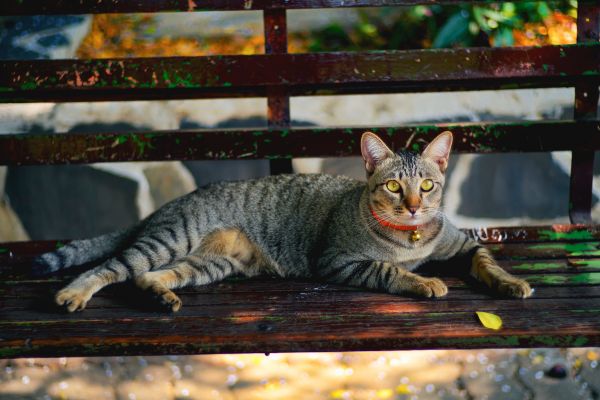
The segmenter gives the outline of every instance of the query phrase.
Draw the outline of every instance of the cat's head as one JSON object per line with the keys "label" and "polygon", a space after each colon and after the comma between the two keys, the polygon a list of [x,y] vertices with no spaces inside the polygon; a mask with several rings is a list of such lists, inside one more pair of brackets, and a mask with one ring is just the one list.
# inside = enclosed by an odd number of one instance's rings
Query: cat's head
{"label": "cat's head", "polygon": [[426,223],[441,211],[442,192],[445,180],[445,172],[447,168],[453,137],[451,132],[445,131],[436,137],[425,149],[420,155],[404,150],[394,154],[377,135],[367,131],[361,137],[361,150],[367,172],[369,196],[369,206],[380,218],[390,223],[400,225],[421,225]]}

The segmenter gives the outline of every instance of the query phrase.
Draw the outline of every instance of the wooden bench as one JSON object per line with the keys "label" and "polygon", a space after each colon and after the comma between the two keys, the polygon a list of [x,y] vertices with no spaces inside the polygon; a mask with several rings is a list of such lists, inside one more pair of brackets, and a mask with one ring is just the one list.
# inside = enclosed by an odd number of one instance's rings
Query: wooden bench
{"label": "wooden bench", "polygon": [[[0,244],[0,357],[161,354],[459,348],[600,346],[600,227],[591,225],[592,173],[594,151],[600,149],[600,124],[596,115],[600,77],[600,48],[598,32],[600,9],[596,2],[579,0],[578,45],[523,48],[484,48],[343,53],[286,54],[286,9],[458,3],[454,0],[358,0],[346,1],[268,0],[232,1],[228,0],[78,1],[4,0],[0,6],[0,15],[14,15],[264,9],[266,55],[137,59],[0,61],[0,102],[147,100],[260,96],[268,99],[268,129],[205,130],[129,133],[0,135],[0,165],[35,165],[147,160],[270,159],[273,173],[291,171],[290,157],[342,156],[359,155],[359,135],[366,129],[385,135],[395,148],[409,147],[418,150],[440,132],[449,128],[455,135],[455,153],[528,152],[567,150],[573,153],[569,210],[573,225],[508,228],[482,228],[468,232],[491,249],[503,267],[531,282],[537,292],[526,301],[496,298],[452,275],[444,278],[450,289],[448,296],[437,300],[414,299],[307,281],[285,281],[270,279],[230,280],[213,286],[180,290],[185,307],[176,315],[156,311],[135,288],[116,286],[100,292],[82,313],[67,314],[52,305],[52,295],[70,276],[33,279],[28,272],[32,257],[61,245],[54,241]],[[419,126],[315,128],[290,128],[289,96],[575,86],[575,113],[574,120]],[[496,332],[480,326],[474,311],[494,312],[503,318],[504,327]]]}

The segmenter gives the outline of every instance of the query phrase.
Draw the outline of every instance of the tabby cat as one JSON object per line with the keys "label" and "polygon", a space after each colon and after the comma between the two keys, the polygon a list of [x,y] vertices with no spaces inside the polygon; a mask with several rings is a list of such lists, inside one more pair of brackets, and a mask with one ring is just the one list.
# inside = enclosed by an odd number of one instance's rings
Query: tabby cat
{"label": "tabby cat", "polygon": [[444,260],[463,254],[471,258],[470,275],[502,295],[519,298],[529,297],[533,292],[528,283],[511,275],[498,266],[489,252],[452,225],[441,211],[442,192],[453,136],[448,130],[435,138],[420,155],[405,150],[395,154],[373,133],[365,132],[360,142],[368,179],[366,183],[339,176],[320,174],[297,174],[272,176],[256,180],[211,184],[173,201],[133,227],[87,240],[74,241],[54,252],[42,255],[36,259],[33,269],[39,273],[49,273],[73,266],[95,262],[100,264],[84,273],[56,294],[55,302],[72,312],[83,309],[94,294],[107,285],[132,279],[139,288],[150,290],[171,311],[178,311],[183,303],[171,289],[217,282],[232,274],[255,275],[270,274],[282,277],[312,277],[322,281],[379,290],[391,293],[433,297],[445,296],[448,289],[441,279],[422,277],[411,271],[428,260]]}

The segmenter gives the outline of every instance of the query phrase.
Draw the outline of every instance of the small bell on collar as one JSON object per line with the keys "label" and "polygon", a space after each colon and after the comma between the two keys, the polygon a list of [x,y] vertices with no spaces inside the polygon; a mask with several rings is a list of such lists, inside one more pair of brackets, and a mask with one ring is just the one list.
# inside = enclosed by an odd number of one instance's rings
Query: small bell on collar
{"label": "small bell on collar", "polygon": [[417,230],[413,231],[412,232],[410,235],[410,239],[412,242],[416,242],[420,240],[421,239],[421,235],[419,231]]}

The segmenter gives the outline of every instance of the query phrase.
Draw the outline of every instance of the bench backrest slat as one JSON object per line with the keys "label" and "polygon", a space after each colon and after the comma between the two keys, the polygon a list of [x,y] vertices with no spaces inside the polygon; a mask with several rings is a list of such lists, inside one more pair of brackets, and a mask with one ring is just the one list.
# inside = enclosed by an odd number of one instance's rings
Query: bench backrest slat
{"label": "bench backrest slat", "polygon": [[462,153],[519,152],[537,152],[574,150],[579,151],[600,150],[600,121],[554,121],[529,123],[426,125],[394,127],[300,128],[165,131],[153,132],[134,132],[93,134],[83,133],[0,135],[0,165],[31,165],[128,161],[247,159],[266,159],[277,160],[301,157],[356,156],[360,154],[359,143],[361,134],[368,129],[385,137],[393,148],[398,149],[407,147],[419,151],[438,134],[447,129],[451,129],[455,136],[454,152]]}
{"label": "bench backrest slat", "polygon": [[489,3],[495,0],[56,0],[52,1],[42,0],[4,0],[0,6],[0,15],[81,14],[131,13],[214,11],[272,10],[330,8],[368,7],[431,5],[474,3]]}
{"label": "bench backrest slat", "polygon": [[254,96],[266,94],[266,87],[287,86],[291,95],[350,93],[372,93],[435,90],[449,90],[572,86],[582,81],[597,85],[600,81],[600,43],[582,45],[504,48],[484,48],[343,53],[273,54],[242,56],[177,57],[120,59],[0,61],[0,101],[57,101],[130,100],[137,99]]}

